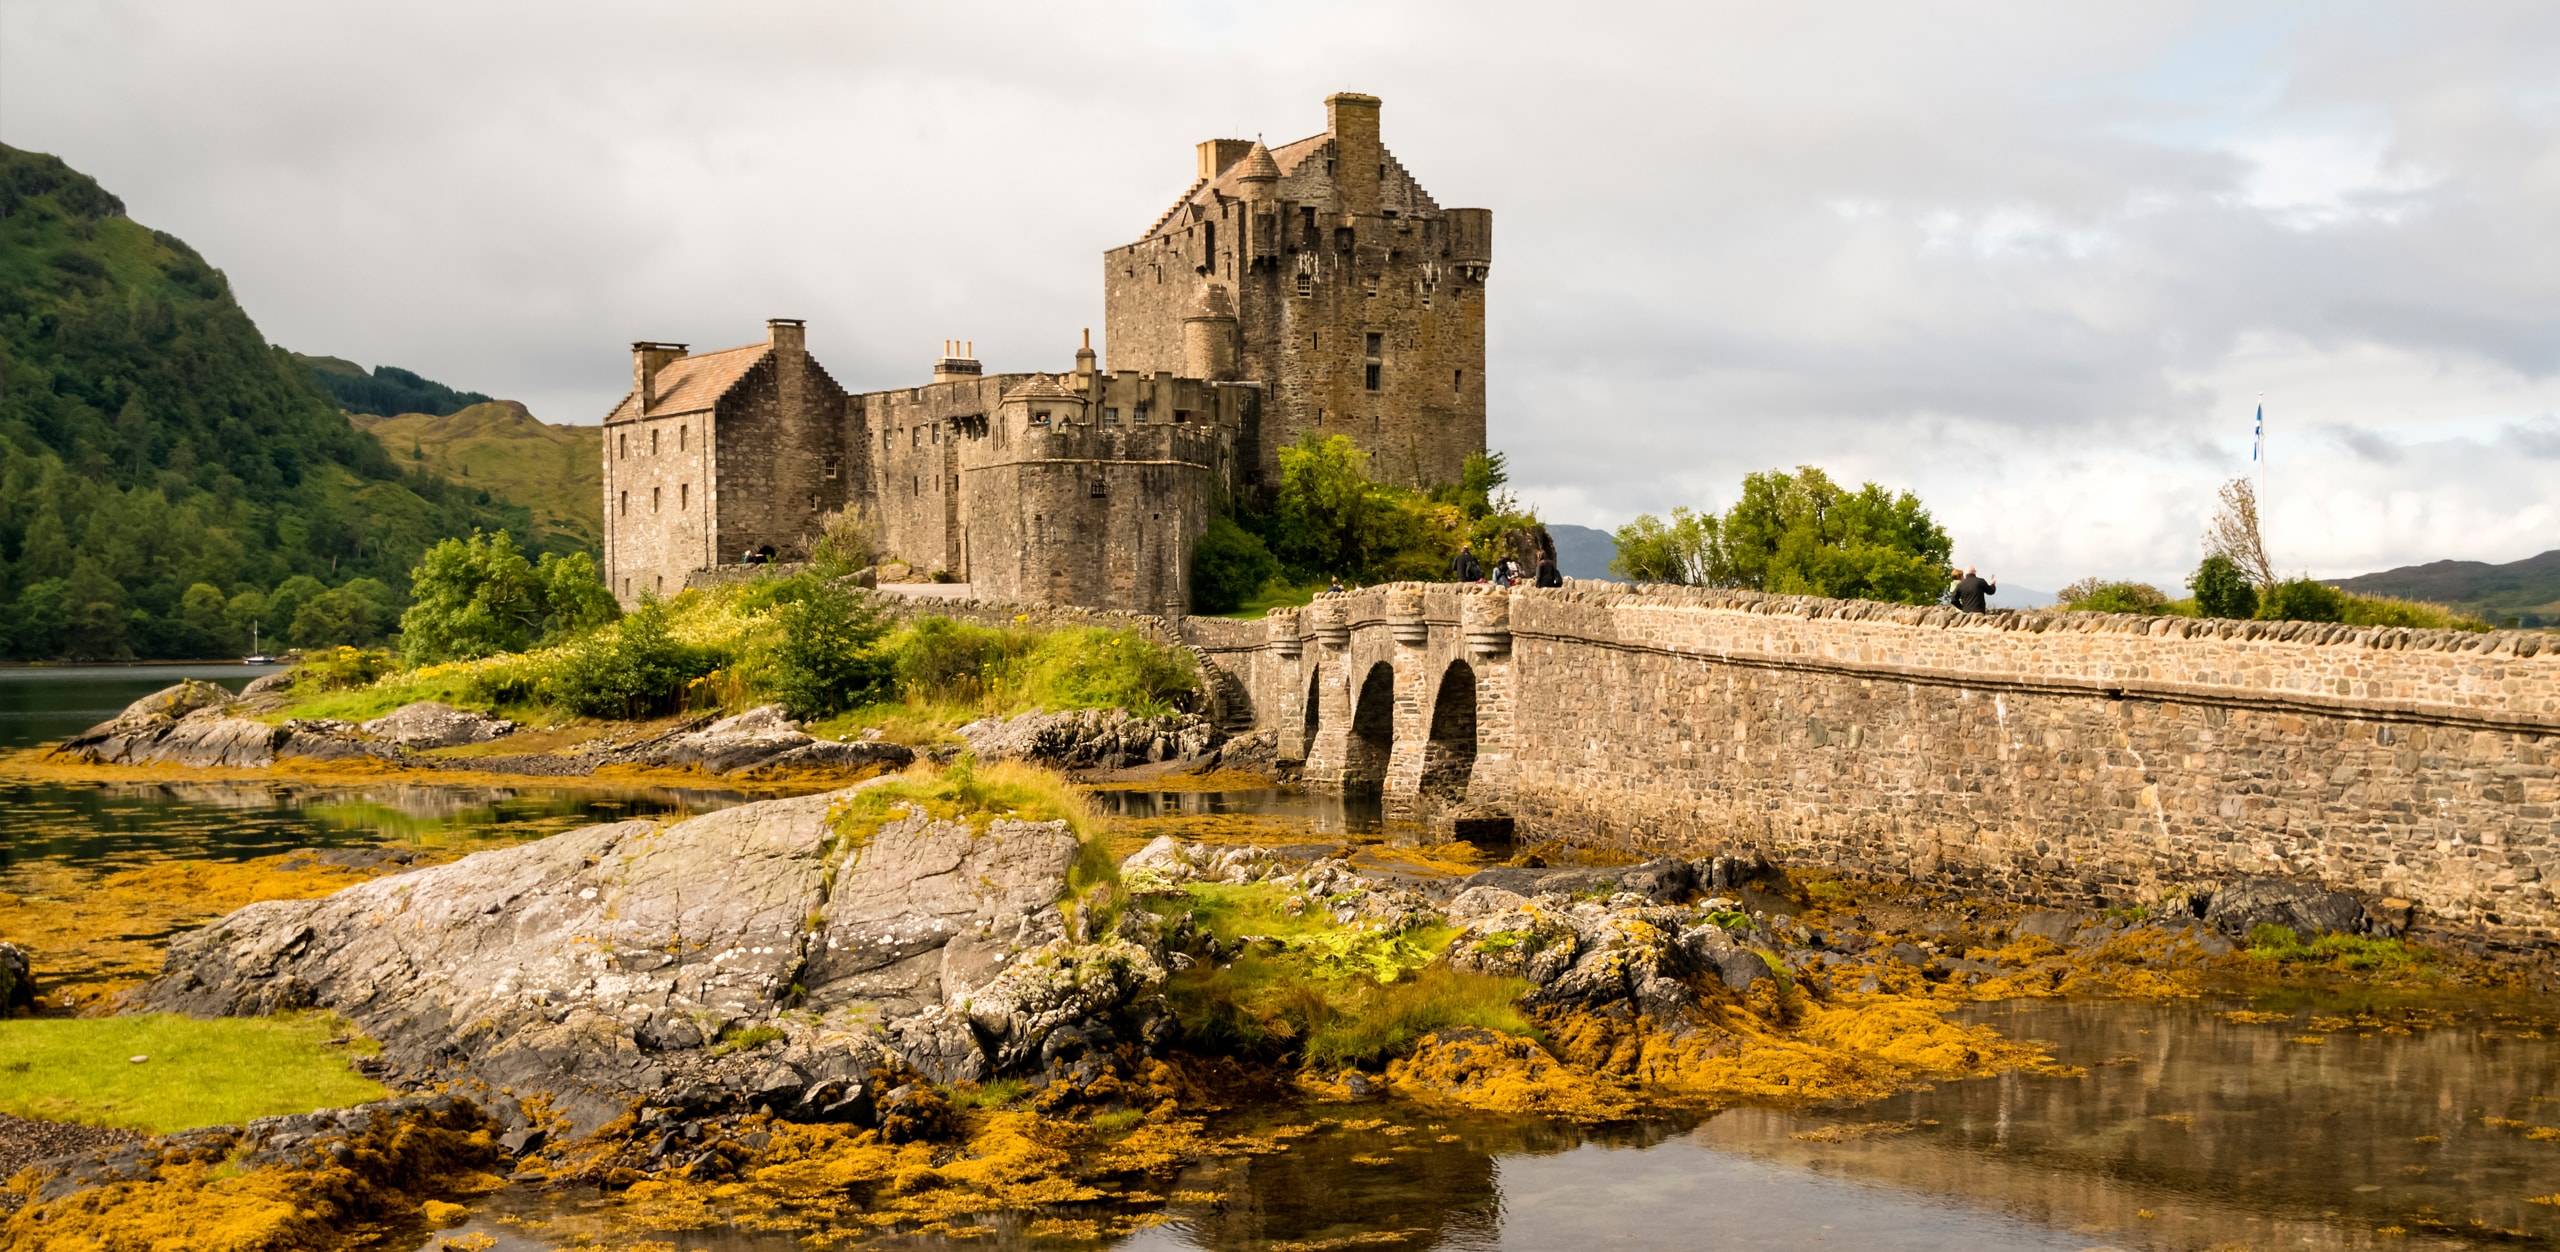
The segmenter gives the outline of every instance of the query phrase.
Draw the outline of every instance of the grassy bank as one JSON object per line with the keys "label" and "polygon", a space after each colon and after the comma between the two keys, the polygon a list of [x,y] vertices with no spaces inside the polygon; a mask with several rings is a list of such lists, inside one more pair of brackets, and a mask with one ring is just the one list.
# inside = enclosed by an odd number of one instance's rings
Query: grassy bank
{"label": "grassy bank", "polygon": [[0,1020],[0,1111],[23,1117],[78,1121],[158,1133],[355,1104],[386,1097],[387,1090],[353,1070],[352,1058],[380,1050],[333,1014],[298,1014],[267,1018],[198,1020],[166,1014],[89,1018]]}

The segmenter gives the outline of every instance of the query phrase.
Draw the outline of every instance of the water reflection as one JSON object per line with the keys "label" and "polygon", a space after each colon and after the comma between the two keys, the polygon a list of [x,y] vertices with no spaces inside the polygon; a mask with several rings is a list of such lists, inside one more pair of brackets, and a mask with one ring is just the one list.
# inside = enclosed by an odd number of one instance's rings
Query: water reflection
{"label": "water reflection", "polygon": [[1271,788],[1220,792],[1119,790],[1097,791],[1092,798],[1097,809],[1105,815],[1137,819],[1236,815],[1279,818],[1298,823],[1300,833],[1355,835],[1377,833],[1385,826],[1382,802],[1378,795],[1334,796]]}

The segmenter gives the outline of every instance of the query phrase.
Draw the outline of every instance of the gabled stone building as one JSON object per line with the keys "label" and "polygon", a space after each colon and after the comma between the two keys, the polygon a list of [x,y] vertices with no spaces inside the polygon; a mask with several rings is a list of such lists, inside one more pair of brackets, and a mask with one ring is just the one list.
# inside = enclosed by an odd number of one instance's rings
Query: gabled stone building
{"label": "gabled stone building", "polygon": [[1329,130],[1275,150],[1241,139],[1202,142],[1195,183],[1140,241],[1105,253],[1107,373],[1087,341],[1068,371],[988,375],[970,353],[947,346],[929,384],[849,395],[807,354],[802,323],[776,318],[764,343],[692,357],[684,344],[634,343],[634,388],[605,420],[605,566],[609,585],[625,604],[678,591],[697,574],[756,553],[798,559],[831,511],[848,510],[873,518],[888,556],[971,584],[979,596],[1169,613],[1188,610],[1191,553],[1217,512],[1276,483],[1278,450],[1306,433],[1347,435],[1369,453],[1376,477],[1418,485],[1454,480],[1484,443],[1484,284],[1490,261],[1490,212],[1441,209],[1380,142],[1376,98],[1346,93],[1328,99]]}

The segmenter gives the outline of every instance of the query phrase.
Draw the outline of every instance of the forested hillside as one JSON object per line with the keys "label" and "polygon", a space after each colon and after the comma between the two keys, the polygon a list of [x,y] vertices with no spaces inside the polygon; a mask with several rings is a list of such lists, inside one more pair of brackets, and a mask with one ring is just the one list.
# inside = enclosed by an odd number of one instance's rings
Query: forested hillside
{"label": "forested hillside", "polygon": [[2449,560],[2393,569],[2335,581],[2334,585],[2356,594],[2391,596],[2446,604],[2495,624],[2544,628],[2560,622],[2560,548],[2505,564]]}
{"label": "forested hillside", "polygon": [[491,402],[492,397],[480,393],[460,391],[397,366],[380,366],[369,372],[352,361],[330,356],[311,356],[295,353],[293,358],[311,371],[315,382],[336,401],[339,407],[352,414],[391,417],[407,414],[449,415],[475,405]]}
{"label": "forested hillside", "polygon": [[574,540],[540,534],[527,511],[394,460],[374,438],[351,426],[301,362],[265,342],[219,272],[180,239],[130,221],[117,198],[55,157],[0,146],[0,654],[12,659],[237,656],[257,624],[264,644],[368,642],[387,631],[404,599],[407,573],[430,543],[477,528],[511,530],[531,547],[577,547]]}

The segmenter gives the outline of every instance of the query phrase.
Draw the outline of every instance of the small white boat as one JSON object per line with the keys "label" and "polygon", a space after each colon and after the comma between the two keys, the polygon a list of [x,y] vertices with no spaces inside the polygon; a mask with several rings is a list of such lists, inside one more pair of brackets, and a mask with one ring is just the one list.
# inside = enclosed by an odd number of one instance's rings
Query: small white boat
{"label": "small white boat", "polygon": [[258,648],[257,625],[253,623],[252,653],[243,658],[243,663],[250,665],[266,665],[276,663],[274,658],[262,653]]}

